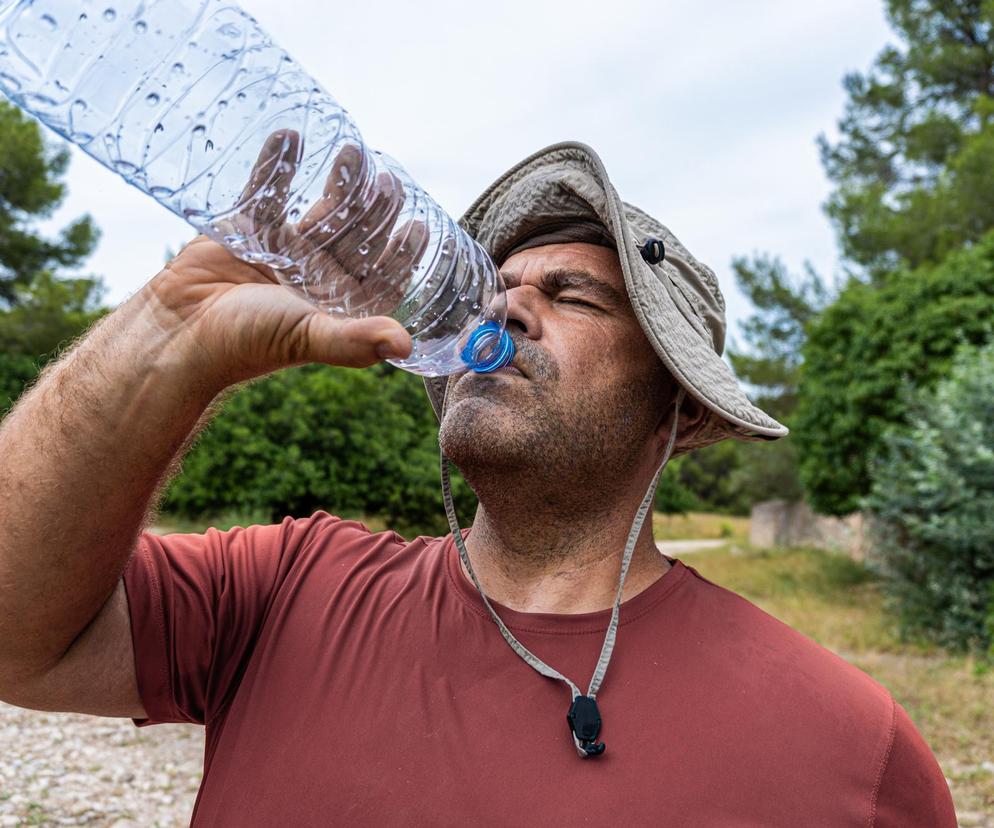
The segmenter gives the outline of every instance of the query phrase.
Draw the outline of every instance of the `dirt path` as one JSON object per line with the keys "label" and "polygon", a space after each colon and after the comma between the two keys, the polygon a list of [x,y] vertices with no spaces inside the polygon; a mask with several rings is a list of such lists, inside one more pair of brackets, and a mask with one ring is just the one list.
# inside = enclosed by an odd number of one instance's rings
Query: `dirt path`
{"label": "dirt path", "polygon": [[666,555],[679,557],[681,555],[694,553],[699,551],[718,548],[730,545],[732,541],[727,539],[711,539],[707,540],[680,540],[658,541],[656,543],[657,548]]}

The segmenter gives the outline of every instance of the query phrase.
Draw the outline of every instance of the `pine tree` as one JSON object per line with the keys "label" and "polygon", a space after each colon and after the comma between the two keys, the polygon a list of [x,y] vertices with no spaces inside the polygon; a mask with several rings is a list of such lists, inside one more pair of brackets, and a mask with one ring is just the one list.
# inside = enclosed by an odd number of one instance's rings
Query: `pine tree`
{"label": "pine tree", "polygon": [[843,81],[849,97],[843,118],[839,122],[840,140],[833,144],[823,135],[819,139],[823,165],[836,188],[825,207],[836,227],[843,255],[871,280],[882,280],[900,265],[914,266],[941,261],[950,251],[975,241],[994,225],[994,0],[886,0],[886,15],[900,42],[882,49],[868,73],[851,73]]}
{"label": "pine tree", "polygon": [[17,285],[30,285],[41,272],[78,266],[97,244],[98,232],[89,216],[80,217],[65,227],[54,240],[43,238],[32,226],[37,220],[49,217],[63,200],[67,189],[61,179],[68,167],[69,153],[65,147],[54,149],[45,143],[38,124],[9,103],[0,102],[0,307],[14,305],[18,300]]}

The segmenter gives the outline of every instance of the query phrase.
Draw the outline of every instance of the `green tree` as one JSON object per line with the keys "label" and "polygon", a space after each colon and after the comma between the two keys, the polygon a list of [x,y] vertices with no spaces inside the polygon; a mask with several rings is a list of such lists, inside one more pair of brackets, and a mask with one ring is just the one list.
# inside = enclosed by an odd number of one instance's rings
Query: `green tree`
{"label": "green tree", "polygon": [[49,271],[40,271],[29,283],[15,285],[12,300],[6,307],[0,306],[0,417],[4,414],[46,363],[58,354],[59,348],[81,334],[107,310],[100,307],[103,284],[96,278],[57,279]]}
{"label": "green tree", "polygon": [[882,457],[871,466],[872,488],[865,505],[873,515],[874,561],[889,577],[884,583],[903,632],[910,637],[923,637],[949,647],[994,652],[994,420],[994,344],[981,349],[965,348],[958,353],[950,374],[936,385],[934,392],[915,392],[907,403],[909,426],[892,428],[884,435]]}
{"label": "green tree", "polygon": [[655,493],[653,506],[654,510],[666,514],[685,514],[690,511],[702,509],[702,505],[697,498],[680,480],[680,466],[689,458],[685,456],[670,461],[660,477]]}
{"label": "green tree", "polygon": [[991,336],[991,298],[994,294],[994,231],[972,247],[953,253],[942,264],[897,272],[879,287],[853,280],[811,326],[804,350],[799,404],[794,420],[794,437],[800,453],[800,473],[808,499],[818,512],[841,515],[856,509],[870,488],[869,461],[880,448],[883,436],[889,427],[906,422],[906,406],[900,392],[905,384],[928,389],[947,373],[954,353],[963,344],[983,345]]}
{"label": "green tree", "polygon": [[[766,254],[757,254],[750,258],[740,257],[733,260],[733,269],[739,289],[751,302],[755,310],[739,327],[745,347],[731,346],[728,355],[736,374],[750,389],[753,399],[774,417],[789,425],[796,406],[801,366],[801,355],[808,325],[828,303],[830,291],[811,265],[806,262],[802,276],[791,274],[780,259]],[[738,443],[733,445],[737,458],[722,486],[738,494],[737,510],[741,511],[745,505],[773,498],[796,499],[802,495],[796,446],[789,436],[773,443]]]}
{"label": "green tree", "polygon": [[55,240],[43,239],[32,226],[33,222],[51,215],[63,200],[67,189],[61,179],[69,164],[69,150],[63,145],[55,150],[45,143],[38,124],[8,102],[0,102],[0,307],[18,301],[16,286],[30,284],[41,272],[78,266],[92,251],[98,238],[98,231],[88,215],[77,219],[64,228]]}
{"label": "green tree", "polygon": [[787,420],[796,407],[802,347],[806,337],[805,328],[828,303],[829,291],[810,263],[805,263],[805,271],[801,277],[790,274],[781,259],[765,254],[756,254],[751,258],[741,257],[734,259],[732,265],[738,287],[753,305],[755,312],[739,325],[745,345],[741,350],[735,346],[729,348],[729,358],[737,376],[751,388],[755,402],[779,420]]}
{"label": "green tree", "polygon": [[834,223],[844,256],[860,267],[873,280],[885,279],[894,268],[938,261],[964,244],[975,242],[994,225],[994,0],[886,0],[886,15],[900,42],[882,49],[868,73],[851,73],[843,81],[849,99],[839,124],[840,140],[833,144],[824,135],[819,138],[823,166],[836,187],[825,208]]}

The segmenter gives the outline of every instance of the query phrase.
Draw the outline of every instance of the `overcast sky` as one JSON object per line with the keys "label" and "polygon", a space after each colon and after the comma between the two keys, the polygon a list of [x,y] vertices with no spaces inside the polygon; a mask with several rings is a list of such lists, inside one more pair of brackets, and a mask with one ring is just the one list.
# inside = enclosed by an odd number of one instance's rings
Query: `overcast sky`
{"label": "overcast sky", "polygon": [[[772,0],[696,2],[669,0],[503,0],[482,3],[285,0],[244,0],[244,7],[353,114],[368,144],[397,158],[443,207],[457,217],[504,170],[539,148],[564,139],[588,142],[600,155],[621,196],[665,222],[696,256],[716,270],[728,300],[732,328],[749,313],[748,302],[735,291],[730,266],[731,257],[763,250],[778,254],[796,271],[806,258],[829,277],[838,270],[836,244],[821,205],[830,190],[818,160],[815,138],[821,131],[833,135],[845,99],[840,82],[847,71],[866,69],[883,44],[894,39],[884,20],[881,0]],[[185,223],[77,151],[67,177],[69,195],[50,228],[89,211],[104,234],[83,272],[101,274],[108,286],[107,302],[116,304],[143,285],[161,267],[168,248],[178,249],[193,233]]]}

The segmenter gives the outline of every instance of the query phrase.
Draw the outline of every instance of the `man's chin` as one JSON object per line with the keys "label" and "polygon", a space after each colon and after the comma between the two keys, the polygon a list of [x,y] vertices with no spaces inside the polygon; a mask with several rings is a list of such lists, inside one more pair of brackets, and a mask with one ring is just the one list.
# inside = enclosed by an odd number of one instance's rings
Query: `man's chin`
{"label": "man's chin", "polygon": [[488,396],[472,394],[449,402],[439,430],[440,445],[447,456],[458,464],[461,460],[467,462],[481,460],[486,463],[488,456],[492,461],[514,444],[528,426],[527,422],[522,422],[517,410]]}

